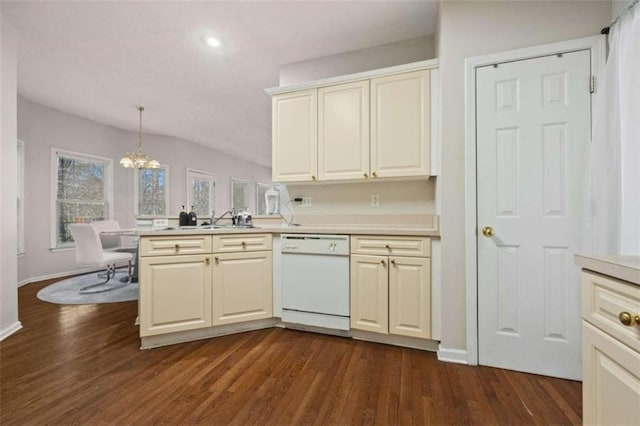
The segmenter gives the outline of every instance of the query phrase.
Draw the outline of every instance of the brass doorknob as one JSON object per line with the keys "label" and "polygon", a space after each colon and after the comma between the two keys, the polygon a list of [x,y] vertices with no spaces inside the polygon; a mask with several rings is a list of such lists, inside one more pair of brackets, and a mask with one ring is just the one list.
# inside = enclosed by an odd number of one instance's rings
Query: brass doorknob
{"label": "brass doorknob", "polygon": [[622,324],[626,326],[632,326],[636,324],[640,324],[640,316],[638,315],[633,316],[633,315],[628,312],[624,311],[619,314],[619,319]]}
{"label": "brass doorknob", "polygon": [[495,232],[493,228],[489,226],[485,226],[482,230],[483,235],[487,237],[492,237],[495,233]]}

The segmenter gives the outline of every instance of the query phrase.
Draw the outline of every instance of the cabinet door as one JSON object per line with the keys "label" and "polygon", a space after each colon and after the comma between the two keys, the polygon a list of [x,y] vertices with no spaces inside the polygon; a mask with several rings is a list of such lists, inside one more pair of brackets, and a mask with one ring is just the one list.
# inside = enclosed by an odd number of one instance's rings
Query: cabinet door
{"label": "cabinet door", "polygon": [[316,179],[317,173],[317,89],[301,91],[277,95],[272,98],[272,156],[273,180],[279,182],[311,181]]}
{"label": "cabinet door", "polygon": [[212,303],[213,307],[213,326],[273,317],[272,308],[273,303],[272,290],[272,252],[248,252],[246,253],[234,253],[214,254]]}
{"label": "cabinet door", "polygon": [[584,321],[583,322],[583,425],[640,425],[640,354]]}
{"label": "cabinet door", "polygon": [[382,256],[351,255],[351,328],[384,334],[388,334],[388,257]]}
{"label": "cabinet door", "polygon": [[210,255],[187,255],[183,256],[160,256],[140,258],[140,299],[139,303],[140,313],[140,333],[142,337],[194,329],[211,326],[211,272]]}
{"label": "cabinet door", "polygon": [[379,177],[428,176],[430,172],[430,82],[429,69],[373,79],[371,81],[371,174]]}
{"label": "cabinet door", "polygon": [[391,334],[421,338],[431,338],[431,294],[430,271],[430,259],[426,258],[390,257],[389,274],[389,333]]}
{"label": "cabinet door", "polygon": [[318,92],[318,174],[319,180],[358,179],[369,178],[369,80],[320,88]]}

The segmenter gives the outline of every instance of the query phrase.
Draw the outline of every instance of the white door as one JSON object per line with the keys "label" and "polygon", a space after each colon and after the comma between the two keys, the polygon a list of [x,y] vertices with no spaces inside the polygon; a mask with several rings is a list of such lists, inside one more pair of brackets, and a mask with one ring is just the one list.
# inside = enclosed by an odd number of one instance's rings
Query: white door
{"label": "white door", "polygon": [[[582,220],[584,213],[585,172],[590,141],[590,51],[588,50],[512,62],[478,68],[476,72],[477,140],[478,304],[479,364],[572,379],[581,379],[580,281],[578,268],[573,264],[573,256],[580,243]],[[484,227],[491,227],[493,236],[483,235]]]}

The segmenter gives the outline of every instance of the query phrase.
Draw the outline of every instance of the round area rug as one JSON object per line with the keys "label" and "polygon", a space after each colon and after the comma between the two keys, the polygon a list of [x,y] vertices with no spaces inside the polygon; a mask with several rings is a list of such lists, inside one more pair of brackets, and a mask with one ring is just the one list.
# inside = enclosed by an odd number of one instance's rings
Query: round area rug
{"label": "round area rug", "polygon": [[[38,299],[51,303],[62,304],[85,304],[112,303],[137,300],[139,291],[138,283],[131,283],[124,287],[100,293],[90,294],[80,294],[79,289],[84,286],[103,281],[95,272],[89,274],[78,276],[54,283],[40,290],[37,294]],[[93,291],[113,286],[120,285],[119,279],[127,275],[118,272],[107,284],[93,288]]]}

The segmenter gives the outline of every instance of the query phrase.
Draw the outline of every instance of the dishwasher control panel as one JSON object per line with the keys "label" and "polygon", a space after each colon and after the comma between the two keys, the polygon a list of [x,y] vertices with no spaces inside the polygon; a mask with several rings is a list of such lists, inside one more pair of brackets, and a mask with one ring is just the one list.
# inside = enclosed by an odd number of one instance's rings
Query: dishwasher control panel
{"label": "dishwasher control panel", "polygon": [[289,234],[283,234],[281,237],[281,253],[288,253],[313,254],[338,255],[346,256],[349,255],[349,235]]}

